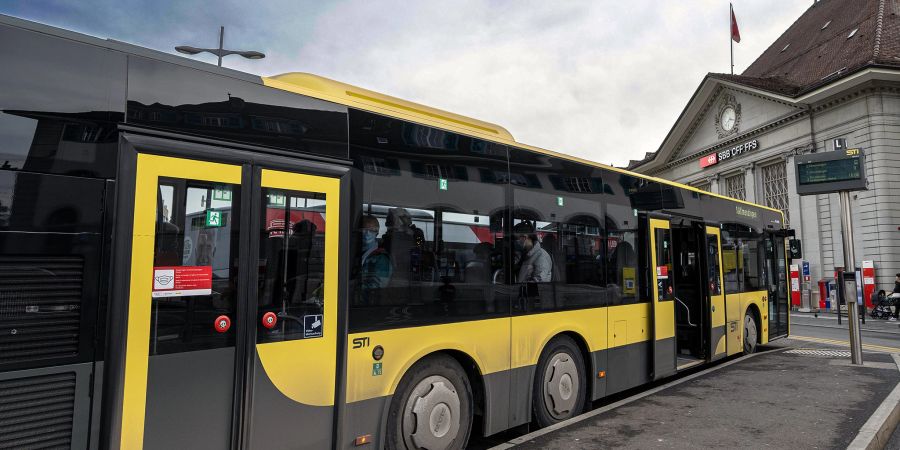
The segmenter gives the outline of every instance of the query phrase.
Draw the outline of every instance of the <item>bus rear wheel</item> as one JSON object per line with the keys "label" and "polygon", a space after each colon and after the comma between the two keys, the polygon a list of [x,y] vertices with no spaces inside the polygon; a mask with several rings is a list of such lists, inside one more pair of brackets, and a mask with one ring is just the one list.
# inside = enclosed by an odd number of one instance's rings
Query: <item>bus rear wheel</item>
{"label": "bus rear wheel", "polygon": [[463,369],[455,359],[445,355],[436,355],[425,359],[415,364],[402,379],[392,400],[389,412],[386,441],[388,449],[427,449],[431,450],[464,449],[471,433],[473,412],[472,389]]}
{"label": "bus rear wheel", "polygon": [[580,351],[574,341],[566,336],[559,336],[550,341],[539,358],[533,392],[533,415],[538,427],[545,427],[573,417],[581,412],[584,407],[586,381],[583,358]]}
{"label": "bus rear wheel", "polygon": [[755,352],[758,338],[758,327],[755,318],[749,309],[745,315],[744,324],[744,340],[743,345],[745,354],[751,354]]}

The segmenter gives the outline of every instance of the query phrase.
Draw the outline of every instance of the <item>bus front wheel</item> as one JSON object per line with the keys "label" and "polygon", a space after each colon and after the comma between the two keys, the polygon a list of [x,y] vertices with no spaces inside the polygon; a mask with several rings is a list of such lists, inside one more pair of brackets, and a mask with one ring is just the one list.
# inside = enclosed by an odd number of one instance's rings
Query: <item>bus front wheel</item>
{"label": "bus front wheel", "polygon": [[392,400],[389,412],[386,442],[388,449],[464,449],[471,433],[473,412],[472,389],[463,369],[456,360],[446,355],[437,355],[426,358],[415,364],[402,379]]}
{"label": "bus front wheel", "polygon": [[539,358],[533,392],[533,415],[539,427],[544,427],[570,418],[580,413],[584,407],[586,380],[583,357],[575,342],[567,336],[558,336],[549,342]]}

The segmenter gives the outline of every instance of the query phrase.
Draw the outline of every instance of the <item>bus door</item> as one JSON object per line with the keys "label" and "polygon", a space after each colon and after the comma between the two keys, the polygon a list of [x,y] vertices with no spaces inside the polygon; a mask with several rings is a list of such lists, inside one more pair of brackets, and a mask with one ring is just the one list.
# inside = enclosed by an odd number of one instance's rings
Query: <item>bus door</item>
{"label": "bus door", "polygon": [[259,187],[254,199],[259,202],[251,245],[258,260],[258,269],[252,276],[256,309],[255,357],[252,366],[252,396],[247,433],[244,440],[244,448],[332,448],[332,441],[337,368],[338,318],[338,258],[340,241],[340,179],[257,168],[255,185]]}
{"label": "bus door", "polygon": [[706,251],[708,290],[711,322],[709,348],[710,360],[716,360],[725,357],[727,353],[726,334],[726,308],[724,292],[722,284],[721,232],[718,227],[706,226]]}
{"label": "bus door", "polygon": [[331,447],[337,336],[336,314],[338,214],[339,180],[263,169],[244,164],[230,164],[137,153],[133,227],[127,319],[127,335],[122,393],[120,448],[234,448],[241,446],[274,448]]}
{"label": "bus door", "polygon": [[788,335],[788,318],[790,307],[788,293],[787,266],[785,244],[785,231],[781,230],[775,232],[767,231],[765,238],[765,273],[768,295],[768,340]]}
{"label": "bus door", "polygon": [[652,282],[655,287],[652,291],[653,351],[653,367],[652,378],[656,380],[675,373],[676,369],[676,350],[675,325],[672,247],[672,242],[670,224],[668,220],[650,218],[649,223]]}

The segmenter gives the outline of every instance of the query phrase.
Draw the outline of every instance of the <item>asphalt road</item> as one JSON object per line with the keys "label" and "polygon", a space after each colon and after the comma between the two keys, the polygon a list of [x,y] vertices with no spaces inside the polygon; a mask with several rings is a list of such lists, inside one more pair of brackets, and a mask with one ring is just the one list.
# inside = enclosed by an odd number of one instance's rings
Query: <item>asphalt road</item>
{"label": "asphalt road", "polygon": [[[793,313],[791,317],[791,337],[803,341],[849,347],[849,331],[847,318],[844,317],[839,325],[836,316],[831,314],[821,314],[817,317],[811,314],[803,314]],[[883,320],[867,318],[865,325],[861,324],[861,334],[864,350],[871,351],[894,352],[900,353],[900,322],[891,322]]]}
{"label": "asphalt road", "polygon": [[[838,325],[837,316],[832,314],[815,314],[791,313],[791,342],[778,341],[778,344],[818,348],[849,347],[849,330],[846,316]],[[865,352],[892,353],[900,353],[900,322],[891,322],[884,320],[867,318],[866,324],[861,325],[861,335]],[[527,429],[521,428],[516,430],[511,430],[486,438],[473,436],[470,442],[470,448],[485,449],[526,433]],[[893,450],[900,450],[900,426],[888,447]],[[601,406],[624,397],[624,395],[598,402],[595,406]],[[646,387],[630,391],[627,395],[632,395],[650,387]]]}

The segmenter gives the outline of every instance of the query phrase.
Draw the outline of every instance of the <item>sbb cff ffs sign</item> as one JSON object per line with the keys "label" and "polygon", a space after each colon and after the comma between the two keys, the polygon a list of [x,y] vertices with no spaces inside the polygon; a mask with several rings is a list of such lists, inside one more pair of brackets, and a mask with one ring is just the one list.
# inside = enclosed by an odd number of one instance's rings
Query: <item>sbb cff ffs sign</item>
{"label": "sbb cff ffs sign", "polygon": [[701,157],[699,162],[702,169],[716,164],[727,159],[732,158],[757,149],[759,145],[756,139],[744,143],[725,150],[724,150]]}

